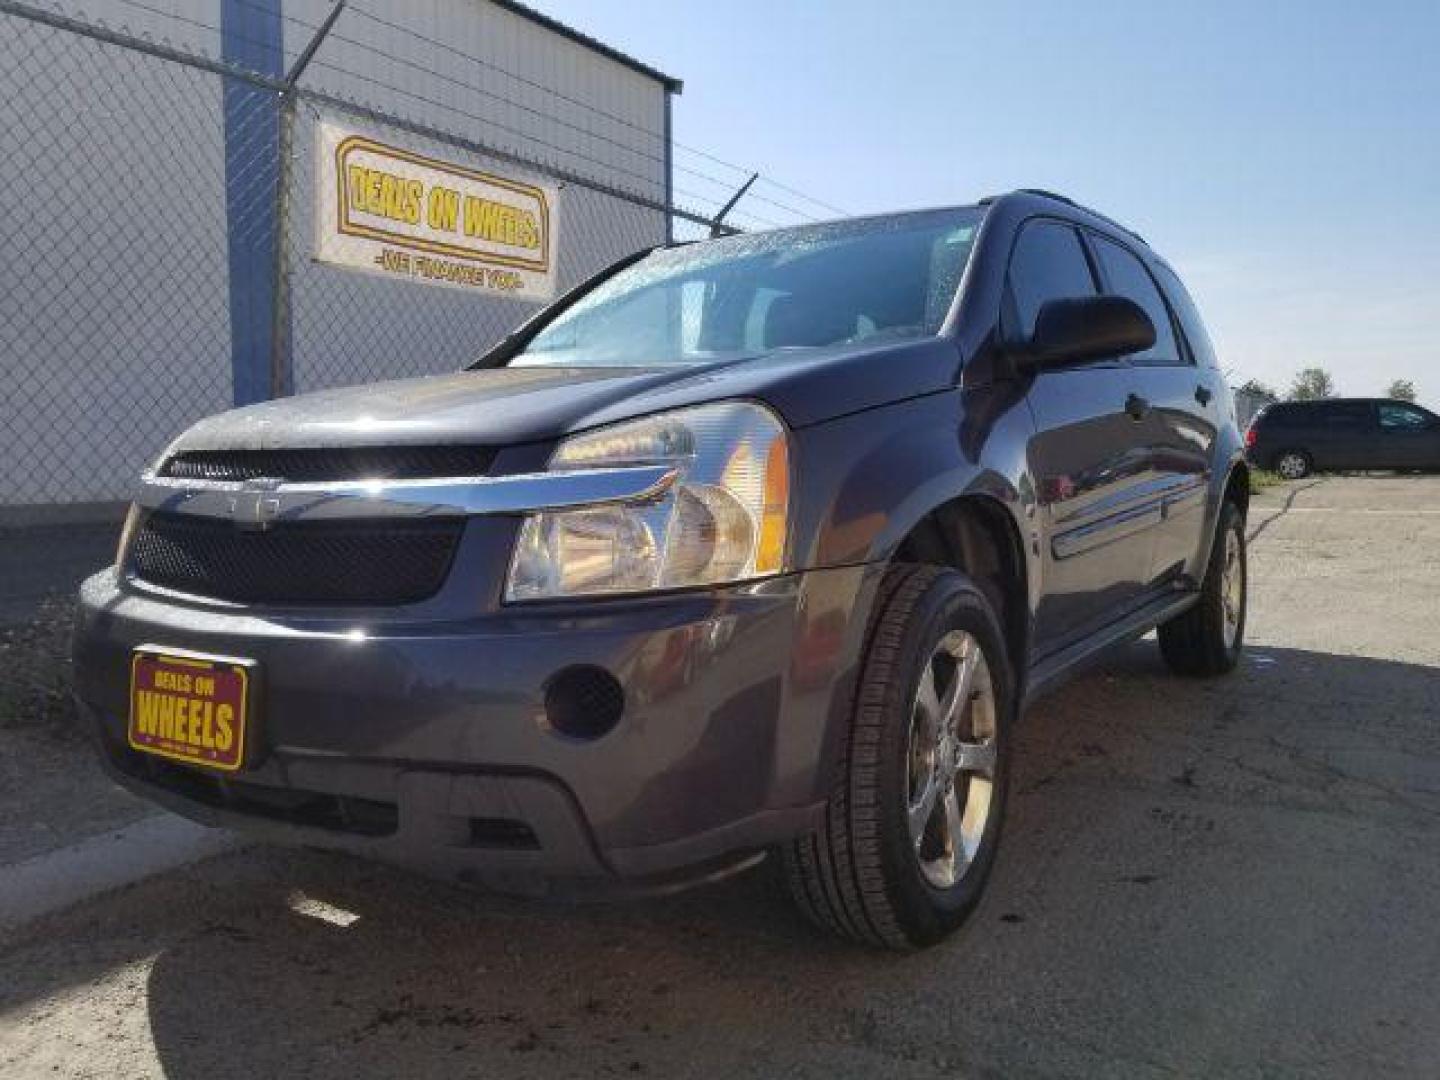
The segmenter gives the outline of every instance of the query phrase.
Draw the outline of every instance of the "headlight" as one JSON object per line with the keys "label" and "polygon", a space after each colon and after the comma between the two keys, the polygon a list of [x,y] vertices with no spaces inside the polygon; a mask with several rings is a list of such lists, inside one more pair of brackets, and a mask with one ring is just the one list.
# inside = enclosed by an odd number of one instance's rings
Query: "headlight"
{"label": "headlight", "polygon": [[584,509],[535,513],[526,519],[518,537],[505,592],[507,602],[672,589],[751,579],[776,574],[782,570],[786,539],[789,486],[788,440],[783,423],[765,407],[753,403],[727,402],[671,412],[579,435],[563,441],[548,464],[552,471],[648,464],[673,465],[679,478],[661,497],[647,503],[603,505]]}

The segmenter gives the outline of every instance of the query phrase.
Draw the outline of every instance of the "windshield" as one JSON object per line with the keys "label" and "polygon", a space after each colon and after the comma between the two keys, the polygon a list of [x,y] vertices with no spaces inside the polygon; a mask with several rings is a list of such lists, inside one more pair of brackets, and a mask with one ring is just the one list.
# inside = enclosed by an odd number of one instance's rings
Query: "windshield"
{"label": "windshield", "polygon": [[963,208],[738,236],[657,251],[610,278],[575,303],[535,337],[511,362],[512,366],[640,366],[695,363],[760,354],[774,349],[821,347],[841,343],[901,340],[937,334],[949,308],[970,253],[982,210]]}

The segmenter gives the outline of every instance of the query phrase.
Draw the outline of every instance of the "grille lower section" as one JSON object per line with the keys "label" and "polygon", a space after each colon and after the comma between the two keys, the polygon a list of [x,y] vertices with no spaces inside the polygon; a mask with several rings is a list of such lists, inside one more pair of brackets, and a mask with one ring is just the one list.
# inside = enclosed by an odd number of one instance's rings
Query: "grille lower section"
{"label": "grille lower section", "polygon": [[243,603],[389,605],[417,602],[435,594],[443,585],[464,527],[463,518],[442,518],[408,521],[344,521],[280,522],[262,531],[240,527],[228,520],[155,511],[146,517],[137,530],[126,563],[128,571],[145,582],[196,595]]}
{"label": "grille lower section", "polygon": [[392,836],[398,829],[399,812],[395,803],[296,789],[268,787],[235,779],[210,776],[201,771],[132,751],[115,742],[108,742],[111,758],[123,772],[215,809],[228,810],[297,826],[374,838]]}
{"label": "grille lower section", "polygon": [[494,452],[481,446],[403,446],[247,449],[184,452],[164,462],[159,471],[161,476],[204,481],[242,481],[266,478],[295,482],[365,479],[418,479],[485,475],[491,464]]}

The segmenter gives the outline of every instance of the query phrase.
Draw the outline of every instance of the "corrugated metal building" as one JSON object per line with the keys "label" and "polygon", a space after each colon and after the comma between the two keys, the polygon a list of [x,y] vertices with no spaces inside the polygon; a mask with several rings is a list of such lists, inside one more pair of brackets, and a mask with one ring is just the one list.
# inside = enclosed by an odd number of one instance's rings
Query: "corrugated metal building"
{"label": "corrugated metal building", "polygon": [[[530,302],[363,274],[313,262],[317,124],[334,120],[410,151],[509,178],[559,187],[558,288],[563,289],[630,251],[667,239],[671,184],[670,97],[681,88],[675,80],[510,0],[367,0],[344,9],[311,56],[305,56],[333,7],[327,0],[87,0],[84,5],[33,0],[0,8],[0,188],[27,191],[43,178],[48,197],[7,218],[0,261],[0,462],[0,514],[22,517],[39,507],[103,503],[122,498],[131,479],[178,430],[202,415],[272,394],[453,369],[478,353],[536,309]],[[287,138],[279,122],[277,83],[306,60]],[[263,86],[224,74],[226,64],[259,73]]]}

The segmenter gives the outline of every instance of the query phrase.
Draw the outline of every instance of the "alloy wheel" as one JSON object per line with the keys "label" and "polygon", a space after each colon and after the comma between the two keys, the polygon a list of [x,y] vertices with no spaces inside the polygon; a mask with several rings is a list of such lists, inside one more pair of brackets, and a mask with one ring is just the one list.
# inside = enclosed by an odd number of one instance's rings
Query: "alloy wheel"
{"label": "alloy wheel", "polygon": [[1222,569],[1221,592],[1224,620],[1223,632],[1226,649],[1233,648],[1241,627],[1245,606],[1245,572],[1239,535],[1234,529],[1226,530],[1224,560]]}
{"label": "alloy wheel", "polygon": [[989,668],[979,642],[968,632],[956,630],[943,635],[923,666],[912,704],[907,757],[907,813],[910,838],[923,878],[935,888],[950,888],[959,882],[976,859],[994,801],[997,757],[995,692]]}

